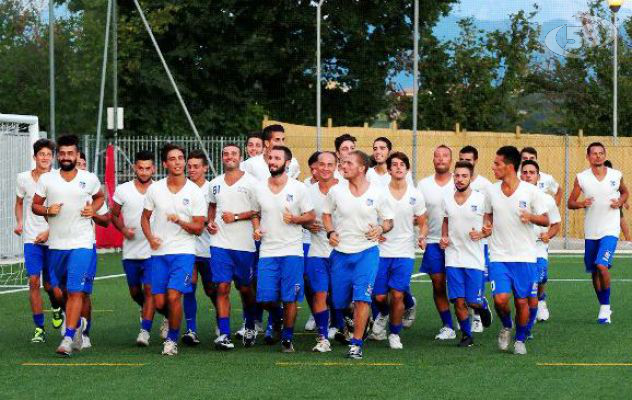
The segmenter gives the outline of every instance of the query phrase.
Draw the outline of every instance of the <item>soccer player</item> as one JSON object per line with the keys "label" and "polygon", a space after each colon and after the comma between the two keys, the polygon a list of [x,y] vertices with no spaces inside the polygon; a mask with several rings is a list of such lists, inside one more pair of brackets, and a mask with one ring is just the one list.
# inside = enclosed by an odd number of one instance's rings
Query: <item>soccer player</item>
{"label": "soccer player", "polygon": [[424,198],[407,179],[410,168],[410,161],[404,153],[394,152],[385,160],[391,179],[386,188],[386,196],[394,213],[393,224],[393,229],[380,238],[379,251],[380,255],[379,266],[373,290],[374,301],[380,313],[373,326],[372,336],[382,340],[386,335],[386,321],[389,320],[389,330],[388,341],[391,349],[403,349],[400,334],[403,326],[402,319],[405,310],[404,299],[405,293],[410,292],[410,282],[415,260],[415,235],[414,224],[420,228],[420,235],[417,242],[420,248],[425,248],[425,238],[427,234],[426,215],[426,208]]}
{"label": "soccer player", "polygon": [[328,193],[338,182],[334,177],[338,161],[334,152],[321,152],[318,157],[316,177],[318,182],[308,187],[308,192],[314,206],[315,220],[307,226],[311,235],[311,245],[305,263],[305,282],[306,292],[312,294],[311,309],[315,327],[318,331],[317,342],[312,351],[317,352],[327,352],[331,351],[328,332],[330,315],[327,303],[327,298],[330,285],[330,273],[331,269],[330,260],[331,249],[323,226],[322,217],[323,209]]}
{"label": "soccer player", "polygon": [[[585,209],[584,227],[585,237],[585,250],[584,259],[586,271],[592,274],[593,285],[600,305],[598,317],[598,324],[611,324],[610,291],[610,269],[620,233],[620,209],[627,201],[629,194],[620,171],[605,167],[606,153],[605,145],[595,141],[587,147],[587,159],[590,167],[582,172],[577,174],[572,191],[568,200],[568,209]],[[584,199],[580,201],[579,197],[583,194]]]}
{"label": "soccer player", "polygon": [[260,131],[255,131],[257,132],[252,132],[248,134],[246,144],[246,152],[249,158],[255,157],[263,153],[263,140],[262,135]]}
{"label": "soccer player", "polygon": [[[308,188],[312,185],[318,183],[317,174],[318,159],[321,152],[316,150],[308,159],[308,165],[311,173],[310,177],[306,178],[303,182]],[[307,229],[303,229],[303,243],[304,257],[308,256],[309,251],[311,244],[311,232]],[[314,331],[316,328],[316,323],[313,315],[311,313],[305,325],[305,331]],[[313,294],[309,285],[305,285],[305,296],[310,307],[310,309],[313,309],[312,303],[313,299]],[[307,272],[305,278],[307,281]]]}
{"label": "soccer player", "polygon": [[[623,212],[623,208],[628,209],[629,207],[630,206],[626,202],[620,210],[620,221],[621,231],[624,237],[625,242],[626,241],[632,241],[632,234],[630,233],[630,229],[628,225],[625,217]],[[614,168],[611,162],[612,161],[606,160],[603,164],[608,168]]]}
{"label": "soccer player", "polygon": [[[331,278],[332,306],[337,313],[347,308],[350,303],[354,302],[353,319],[353,334],[347,356],[353,359],[362,359],[363,336],[368,322],[372,294],[379,263],[378,238],[392,229],[394,214],[382,186],[371,184],[366,178],[366,172],[369,167],[369,157],[363,152],[353,151],[342,161],[344,178],[348,181],[348,185],[337,185],[330,189],[323,207],[322,221],[330,244],[334,249],[330,255],[331,269]],[[340,318],[336,318],[336,323],[340,324]]]}
{"label": "soccer player", "polygon": [[468,306],[479,316],[483,325],[487,328],[491,323],[491,312],[482,303],[483,292],[481,287],[485,266],[484,249],[481,240],[485,235],[482,231],[484,217],[485,197],[482,193],[473,190],[470,186],[474,169],[473,164],[468,161],[460,161],[455,164],[453,178],[456,191],[443,199],[444,218],[442,225],[442,237],[439,245],[445,250],[445,261],[448,291],[450,301],[454,303],[455,309],[462,335],[459,347],[471,347],[473,343],[471,324]]}
{"label": "soccer player", "polygon": [[[373,141],[373,151],[372,155],[376,165],[367,171],[367,180],[372,183],[376,183],[381,185],[387,187],[391,180],[391,175],[389,172],[386,162],[387,159],[392,150],[392,143],[387,137],[379,137]],[[406,177],[407,184],[414,186],[412,175],[409,171]]]}
{"label": "soccer player", "polygon": [[135,179],[116,187],[111,208],[111,222],[124,236],[122,260],[131,298],[141,307],[141,316],[140,331],[136,340],[137,345],[145,347],[149,345],[150,335],[155,311],[151,288],[151,250],[146,239],[142,234],[140,224],[141,216],[143,211],[145,195],[148,189],[153,183],[153,176],[155,169],[152,152],[147,151],[140,151],[135,155],[134,167]]}
{"label": "soccer player", "polygon": [[450,340],[456,338],[446,287],[445,257],[444,250],[440,248],[441,230],[444,216],[442,208],[443,198],[454,192],[454,184],[450,170],[452,161],[452,150],[444,145],[440,145],[434,150],[433,159],[435,173],[419,181],[417,188],[424,198],[426,203],[428,218],[428,235],[426,239],[427,244],[422,260],[420,271],[429,275],[432,281],[434,302],[443,324],[435,339],[440,340]]}
{"label": "soccer player", "polygon": [[340,161],[337,169],[334,174],[334,178],[338,179],[341,184],[347,181],[343,178],[342,168],[342,162],[351,152],[355,151],[357,139],[353,136],[346,133],[342,135],[337,137],[336,136],[334,143],[336,155]]}
{"label": "soccer player", "polygon": [[241,149],[236,144],[226,144],[222,150],[222,162],[225,173],[210,181],[209,206],[209,231],[211,235],[211,267],[213,283],[217,285],[217,319],[219,327],[219,335],[215,340],[215,347],[220,350],[229,350],[235,348],[230,339],[230,286],[233,281],[241,296],[245,320],[245,329],[242,340],[245,347],[254,346],[257,333],[255,328],[256,310],[255,294],[252,285],[252,276],[256,253],[252,226],[250,220],[254,215],[254,192],[260,183],[249,174],[240,170]]}
{"label": "soccer player", "polygon": [[[276,146],[284,146],[285,142],[285,131],[283,126],[277,124],[265,127],[262,134],[264,149],[262,154],[248,159],[241,164],[242,169],[252,175],[258,180],[262,182],[270,177],[270,173],[267,162],[271,149]],[[300,172],[300,167],[298,161],[293,157],[288,166],[287,174],[291,178],[298,179]]]}
{"label": "soccer player", "polygon": [[311,223],[315,217],[311,202],[304,184],[288,176],[287,171],[293,157],[291,151],[286,146],[273,146],[267,154],[270,176],[265,184],[259,184],[255,193],[255,207],[261,213],[252,219],[255,240],[261,240],[260,255],[258,263],[256,300],[269,310],[273,323],[278,323],[280,316],[279,302],[283,302],[283,325],[281,346],[283,352],[295,352],[292,341],[298,302],[302,301],[304,294],[304,261],[302,245],[302,226]]}
{"label": "soccer player", "polygon": [[84,152],[83,151],[79,151],[79,157],[77,161],[77,169],[82,170],[87,170],[87,165],[86,156]]}
{"label": "soccer player", "polygon": [[[196,257],[193,276],[191,282],[192,290],[183,296],[183,303],[184,315],[187,327],[187,331],[182,337],[183,343],[189,346],[194,346],[200,343],[197,333],[197,301],[195,296],[199,272],[205,293],[211,300],[216,309],[216,287],[212,279],[212,275],[210,263],[211,257],[210,249],[211,239],[210,234],[205,228],[200,235],[196,239]],[[207,158],[202,150],[192,150],[187,157],[187,169],[188,179],[199,186],[206,199],[205,207],[208,211],[210,188],[209,182],[206,179],[209,167]]]}
{"label": "soccer player", "polygon": [[57,354],[69,356],[74,350],[80,351],[82,347],[82,333],[78,331],[81,315],[84,309],[84,300],[91,293],[95,270],[93,265],[94,230],[91,219],[104,204],[104,195],[100,188],[100,182],[94,174],[76,168],[79,150],[77,137],[73,135],[59,137],[57,154],[60,170],[53,170],[42,175],[38,181],[32,206],[33,214],[47,217],[49,226],[48,247],[49,245],[48,261],[51,283],[58,303],[63,304],[66,297],[66,327],[63,340],[57,349]]}
{"label": "soccer player", "polygon": [[[541,192],[542,200],[546,208],[549,219],[549,226],[543,227],[535,226],[537,253],[538,289],[537,297],[529,297],[529,312],[528,337],[531,336],[531,330],[535,323],[536,319],[539,321],[545,321],[549,319],[549,311],[546,305],[545,298],[546,300],[545,286],[548,279],[548,244],[551,239],[556,236],[560,229],[561,221],[561,217],[554,198],[547,193]],[[525,182],[537,185],[539,178],[539,165],[534,160],[524,160],[521,165],[521,180]]]}
{"label": "soccer player", "polygon": [[[478,192],[485,193],[486,188],[492,184],[488,179],[475,172],[476,165],[478,161],[478,151],[474,146],[466,145],[459,152],[459,161],[466,161],[473,165],[474,170],[470,184],[471,189]],[[481,283],[482,303],[484,309],[489,310],[489,306],[486,296],[486,283],[489,278],[488,272],[489,262],[489,254],[487,238],[480,239],[483,244],[485,260],[485,270],[483,279]],[[473,309],[470,309],[472,320],[472,332],[477,333],[481,333],[484,331],[484,327],[482,323],[480,313],[475,313]]]}
{"label": "soccer player", "polygon": [[144,208],[141,218],[141,227],[152,251],[152,272],[151,285],[155,308],[168,315],[169,329],[166,341],[164,342],[162,354],[172,356],[177,354],[177,344],[182,317],[182,294],[192,292],[192,281],[194,269],[197,239],[204,229],[208,211],[204,195],[199,187],[185,177],[185,154],[182,148],[173,144],[166,144],[162,149],[163,166],[167,172],[166,178],[152,184],[145,194]]}
{"label": "soccer player", "polygon": [[35,326],[35,331],[31,343],[42,343],[46,341],[46,333],[44,327],[44,318],[42,302],[40,291],[40,277],[42,277],[44,289],[48,294],[53,312],[52,324],[55,329],[60,329],[63,319],[61,308],[56,301],[50,284],[49,269],[47,263],[47,254],[48,224],[45,218],[34,214],[31,208],[36,189],[37,182],[41,176],[51,170],[52,160],[55,147],[55,143],[47,139],[40,139],[33,144],[33,158],[35,162],[35,168],[21,173],[17,176],[15,211],[16,223],[14,233],[22,236],[24,243],[24,261],[29,283],[29,298]]}
{"label": "soccer player", "polygon": [[489,272],[495,306],[503,327],[499,333],[498,342],[500,350],[507,351],[510,344],[512,324],[509,300],[513,292],[516,314],[516,331],[514,347],[514,354],[527,354],[525,342],[527,337],[527,328],[529,317],[528,297],[537,296],[536,238],[534,232],[534,225],[548,226],[549,220],[542,198],[537,188],[530,184],[520,181],[517,175],[521,161],[519,152],[514,146],[504,146],[497,150],[492,169],[498,182],[488,187],[486,193],[484,235],[491,235],[489,242],[490,261]]}
{"label": "soccer player", "polygon": [[[545,193],[549,194],[554,197],[557,207],[561,204],[562,197],[563,195],[561,186],[556,182],[552,175],[547,174],[543,172],[540,172],[540,179],[537,184],[538,188]],[[532,147],[524,147],[520,153],[521,157],[521,161],[530,160],[537,161],[537,150]]]}

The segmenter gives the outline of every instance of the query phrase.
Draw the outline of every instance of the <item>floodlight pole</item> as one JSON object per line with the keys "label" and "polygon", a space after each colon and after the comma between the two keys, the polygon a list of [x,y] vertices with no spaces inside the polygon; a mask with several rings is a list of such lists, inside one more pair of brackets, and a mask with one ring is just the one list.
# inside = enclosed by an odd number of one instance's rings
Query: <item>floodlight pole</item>
{"label": "floodlight pole", "polygon": [[108,0],[106,16],[106,25],[105,29],[104,42],[102,66],[101,76],[100,91],[98,112],[96,132],[96,136],[95,151],[93,169],[94,173],[98,175],[98,166],[100,150],[100,144],[103,115],[103,109],[106,77],[108,53],[110,22],[111,21],[113,0]]}
{"label": "floodlight pole", "polygon": [[416,181],[417,175],[417,149],[418,109],[419,74],[419,0],[414,0],[414,36],[413,59],[413,91],[412,132],[413,136],[412,141],[412,168],[413,180]]}
{"label": "floodlight pole", "polygon": [[613,135],[615,142],[618,137],[618,38],[617,15],[617,11],[613,11],[614,33],[614,46],[613,69],[613,124]]}
{"label": "floodlight pole", "polygon": [[319,0],[317,4],[317,31],[316,74],[316,126],[317,132],[316,139],[316,148],[320,151],[322,146],[321,117],[321,11],[324,0]]}
{"label": "floodlight pole", "polygon": [[50,115],[49,130],[50,138],[54,141],[56,137],[55,120],[55,57],[54,53],[55,49],[54,38],[55,23],[54,4],[54,0],[49,0],[49,93],[50,100],[49,109]]}

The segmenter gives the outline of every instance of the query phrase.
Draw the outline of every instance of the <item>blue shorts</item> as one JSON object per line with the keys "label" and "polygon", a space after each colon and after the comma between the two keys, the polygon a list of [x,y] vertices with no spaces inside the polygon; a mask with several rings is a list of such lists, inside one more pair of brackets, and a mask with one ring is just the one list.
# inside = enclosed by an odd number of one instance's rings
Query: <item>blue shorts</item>
{"label": "blue shorts", "polygon": [[311,244],[309,243],[303,243],[303,254],[304,258],[307,258]]}
{"label": "blue shorts", "polygon": [[410,283],[411,277],[414,267],[414,259],[410,258],[384,258],[380,257],[378,271],[375,280],[373,295],[385,295],[391,289],[401,292],[408,292],[410,288]]}
{"label": "blue shorts", "polygon": [[483,293],[481,286],[481,282],[484,280],[483,276],[484,274],[482,270],[446,266],[446,270],[447,286],[449,299],[454,302],[455,299],[460,298],[464,298],[468,304],[481,304]]}
{"label": "blue shorts", "polygon": [[487,270],[489,267],[490,262],[489,255],[489,249],[488,244],[484,244],[484,256],[486,272],[486,275],[489,275],[487,274]]}
{"label": "blue shorts", "polygon": [[540,284],[545,284],[548,280],[548,260],[543,258],[537,258],[537,263],[538,281],[536,281]]}
{"label": "blue shorts", "polygon": [[427,245],[425,251],[424,251],[420,269],[420,272],[430,275],[441,273],[445,273],[445,252],[440,247],[438,243],[432,243]]}
{"label": "blue shorts", "polygon": [[29,277],[32,276],[38,276],[42,275],[44,282],[50,282],[50,276],[47,262],[48,254],[48,248],[47,246],[31,243],[24,243],[24,258],[25,268]]}
{"label": "blue shorts", "polygon": [[359,301],[371,303],[371,298],[379,265],[379,248],[375,246],[358,253],[347,254],[333,250],[330,256],[331,266],[331,281],[332,303],[334,309],[343,309],[348,307],[352,301]]}
{"label": "blue shorts", "polygon": [[200,275],[203,283],[205,285],[213,283],[212,277],[213,277],[211,266],[211,258],[201,257],[196,256],[194,265],[197,271]]}
{"label": "blue shorts", "polygon": [[260,258],[258,264],[258,270],[256,298],[257,302],[276,302],[281,301],[285,303],[302,302],[304,295],[304,283],[303,279],[304,269],[304,258],[299,256],[285,256],[283,257],[268,257]]}
{"label": "blue shorts", "polygon": [[491,262],[489,269],[492,291],[493,295],[511,293],[517,298],[537,297],[537,286],[538,280],[537,267],[536,263],[516,262]]}
{"label": "blue shorts", "polygon": [[311,288],[313,293],[320,292],[328,292],[330,287],[331,262],[329,258],[319,257],[307,257],[305,263],[305,272],[306,284]]}
{"label": "blue shorts", "polygon": [[253,278],[254,264],[256,256],[255,252],[242,251],[225,249],[212,246],[211,250],[212,256],[210,264],[214,283],[229,283],[234,280],[238,286],[249,286]]}
{"label": "blue shorts", "polygon": [[53,249],[48,249],[48,263],[50,275],[51,286],[66,290],[70,293],[83,292],[89,294],[92,292],[94,278],[96,271],[94,258],[94,249],[85,249],[80,249],[63,250]]}
{"label": "blue shorts", "polygon": [[152,271],[151,264],[151,258],[146,259],[123,259],[122,262],[124,270],[126,275],[127,281],[129,287],[134,287],[151,284],[151,275]]}
{"label": "blue shorts", "polygon": [[192,277],[194,268],[195,258],[195,254],[173,254],[169,255],[151,256],[152,270],[151,280],[152,288],[152,294],[165,294],[169,288],[183,293],[188,293],[192,292]]}
{"label": "blue shorts", "polygon": [[584,260],[586,272],[591,273],[596,271],[596,265],[603,265],[610,268],[612,264],[612,260],[617,246],[618,238],[613,236],[606,236],[598,240],[593,240],[585,239],[585,251]]}

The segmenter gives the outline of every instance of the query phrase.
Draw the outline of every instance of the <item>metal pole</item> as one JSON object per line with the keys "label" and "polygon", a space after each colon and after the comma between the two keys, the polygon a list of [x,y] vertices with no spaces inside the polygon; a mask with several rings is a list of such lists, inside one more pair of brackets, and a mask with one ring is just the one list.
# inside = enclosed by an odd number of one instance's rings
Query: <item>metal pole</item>
{"label": "metal pole", "polygon": [[49,0],[49,80],[50,102],[49,107],[50,117],[49,130],[50,136],[53,141],[56,139],[55,104],[55,62],[54,49],[55,51],[54,36],[55,19],[54,10],[54,0]]}
{"label": "metal pole", "polygon": [[[564,173],[564,199],[567,199],[569,195],[570,177],[570,162],[569,137],[568,133],[565,133],[564,140],[564,156],[565,160]],[[563,238],[564,248],[566,251],[568,248],[568,243],[569,221],[569,209],[563,205],[564,209],[564,234]]]}
{"label": "metal pole", "polygon": [[193,120],[182,97],[168,66],[164,58],[150,26],[147,21],[143,11],[138,2],[138,0],[134,0],[134,3],[140,15],[142,21],[148,33],[158,55],[167,75],[169,80],[182,107],[186,117],[201,147],[201,149],[205,155],[209,163],[210,168],[214,176],[217,176],[217,174],[212,161],[208,154],[208,153],[200,136]]}
{"label": "metal pole", "polygon": [[419,68],[419,0],[414,0],[414,37],[413,60],[413,93],[412,132],[413,136],[412,145],[412,168],[413,180],[417,181],[417,151],[418,107],[418,100],[419,82],[418,83]]}
{"label": "metal pole", "polygon": [[106,23],[104,44],[102,65],[100,89],[99,104],[98,113],[96,134],[95,153],[93,169],[94,173],[98,175],[98,167],[100,147],[100,143],[103,114],[103,108],[105,87],[108,53],[110,21],[111,21],[112,0],[108,0],[106,16]]}
{"label": "metal pole", "polygon": [[613,12],[614,30],[614,46],[613,69],[613,83],[614,87],[613,96],[613,137],[616,142],[618,135],[618,38],[617,15],[617,11]]}
{"label": "metal pole", "polygon": [[[117,21],[118,17],[117,6],[117,0],[114,0],[112,4],[112,31],[113,37],[112,41],[113,57],[112,61],[113,63],[112,69],[113,79],[113,115],[114,125],[113,129],[115,149],[118,149],[118,89],[118,77],[117,73],[118,51],[118,25]],[[115,166],[114,170],[115,174],[115,181],[118,185],[118,152],[114,151]]]}
{"label": "metal pole", "polygon": [[317,136],[317,140],[316,147],[320,152],[322,144],[321,119],[321,12],[322,4],[324,0],[320,0],[317,6],[317,52],[316,56],[317,60],[316,70],[317,74],[316,83],[316,118]]}

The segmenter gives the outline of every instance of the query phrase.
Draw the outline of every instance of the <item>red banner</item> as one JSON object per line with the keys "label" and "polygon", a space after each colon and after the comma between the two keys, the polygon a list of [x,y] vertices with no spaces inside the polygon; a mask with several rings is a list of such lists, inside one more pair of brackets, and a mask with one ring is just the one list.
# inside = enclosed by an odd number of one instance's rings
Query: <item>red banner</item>
{"label": "red banner", "polygon": [[[106,150],[105,161],[105,182],[106,200],[110,207],[112,203],[112,198],[116,187],[115,170],[115,151],[114,146],[109,144]],[[111,223],[107,228],[96,226],[96,232],[97,248],[122,248],[123,236]]]}

